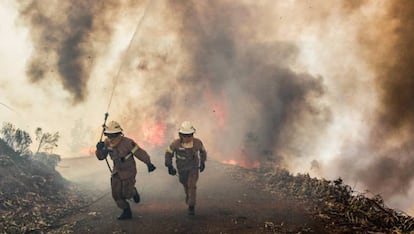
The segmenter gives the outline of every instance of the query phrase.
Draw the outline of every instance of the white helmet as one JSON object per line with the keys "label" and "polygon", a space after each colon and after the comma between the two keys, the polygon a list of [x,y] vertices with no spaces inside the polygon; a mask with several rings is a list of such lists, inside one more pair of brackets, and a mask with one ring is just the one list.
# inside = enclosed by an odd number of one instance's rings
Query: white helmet
{"label": "white helmet", "polygon": [[109,134],[117,133],[121,133],[123,131],[121,127],[118,122],[114,121],[110,121],[108,124],[108,125],[105,126],[104,133]]}
{"label": "white helmet", "polygon": [[187,121],[183,121],[179,129],[179,133],[184,134],[191,134],[195,133],[196,130],[191,123],[192,122]]}

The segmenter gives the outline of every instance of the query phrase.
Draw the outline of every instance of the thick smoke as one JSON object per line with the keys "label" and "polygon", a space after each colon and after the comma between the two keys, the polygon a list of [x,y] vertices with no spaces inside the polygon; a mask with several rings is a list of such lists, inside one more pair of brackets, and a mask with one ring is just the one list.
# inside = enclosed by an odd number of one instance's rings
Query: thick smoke
{"label": "thick smoke", "polygon": [[[411,85],[413,61],[411,51],[412,35],[411,4],[406,4],[401,11],[396,5],[385,2],[373,4],[368,1],[343,1],[341,5],[314,3],[293,4],[303,16],[302,20],[294,21],[290,15],[282,14],[268,5],[214,1],[208,4],[192,1],[182,1],[160,6],[151,14],[158,14],[159,24],[146,30],[131,53],[129,76],[135,77],[134,85],[144,87],[141,100],[129,102],[131,112],[127,111],[124,116],[140,112],[133,122],[138,126],[148,118],[166,122],[167,137],[174,134],[178,123],[184,119],[191,119],[199,129],[200,136],[204,136],[215,158],[264,163],[271,161],[280,165],[290,166],[299,160],[310,161],[320,147],[328,147],[331,141],[325,133],[332,121],[333,116],[358,112],[362,116],[368,134],[356,132],[360,136],[349,135],[345,137],[343,132],[355,130],[345,129],[332,135],[342,143],[330,162],[322,162],[322,172],[344,178],[388,197],[408,191],[412,180],[410,150],[412,123]],[[327,43],[321,52],[328,51],[345,59],[327,59],[330,77],[314,75],[296,67],[300,54],[300,41],[294,41],[295,35],[300,36],[300,30],[306,26]],[[343,35],[345,44],[339,44],[324,38],[330,36],[329,33]],[[285,31],[289,39],[281,41],[278,31],[289,29],[284,22],[285,16],[293,32]],[[375,89],[379,100],[366,100],[376,96],[368,93]],[[335,63],[350,60],[349,64],[335,66]],[[363,17],[371,12],[379,18]],[[373,89],[368,86],[365,92],[361,85],[374,85]],[[346,50],[351,50],[356,59],[352,64],[352,55]],[[342,110],[341,114],[334,114],[333,110]],[[343,20],[350,20],[350,25],[344,24]],[[368,74],[374,78],[359,77]],[[338,100],[323,101],[333,97]],[[352,31],[355,35],[346,34]]]}
{"label": "thick smoke", "polygon": [[59,79],[64,89],[69,92],[73,98],[73,102],[76,103],[84,101],[88,93],[87,86],[95,58],[107,49],[107,45],[111,38],[112,32],[114,28],[114,20],[118,18],[122,6],[133,6],[133,2],[137,5],[141,1],[112,1],[73,0],[71,1],[21,1],[20,12],[22,18],[29,26],[34,49],[27,67],[27,74],[32,82],[37,82],[44,79]]}
{"label": "thick smoke", "polygon": [[209,5],[203,5],[198,9],[194,6],[187,6],[183,11],[184,26],[181,32],[182,40],[189,38],[193,39],[188,50],[192,52],[193,69],[191,75],[195,81],[190,88],[200,83],[208,86],[200,86],[200,90],[194,93],[204,93],[208,87],[213,96],[223,96],[228,104],[227,108],[228,114],[224,128],[221,132],[236,142],[225,142],[219,147],[228,150],[241,149],[250,161],[263,160],[263,156],[279,161],[280,154],[289,147],[292,147],[290,133],[295,132],[304,124],[309,124],[303,118],[306,114],[311,113],[313,124],[320,125],[317,120],[322,111],[320,106],[315,105],[314,99],[323,95],[323,83],[321,77],[314,77],[308,74],[295,72],[290,66],[290,62],[294,62],[299,52],[294,44],[277,40],[273,41],[254,40],[252,36],[257,35],[255,27],[249,29],[242,27],[248,25],[256,25],[260,23],[253,13],[259,9],[252,6],[246,6],[240,5],[236,7],[231,3],[217,3]]}
{"label": "thick smoke", "polygon": [[[174,136],[180,121],[191,120],[197,129],[197,136],[203,139],[212,159],[243,161],[249,165],[271,163],[295,169],[301,164],[306,164],[320,167],[320,176],[340,177],[391,198],[411,191],[414,161],[411,157],[414,125],[413,78],[414,4],[410,1],[249,1],[150,1],[148,11],[129,49],[123,52],[113,73],[123,64],[123,69],[114,83],[115,90],[109,116],[121,122],[126,134],[135,138],[146,147],[152,146],[159,155]],[[26,1],[21,3],[21,16],[29,25],[34,49],[27,71],[32,82],[56,77],[73,97],[74,102],[88,102],[88,82],[97,57],[104,56],[118,20],[131,6],[144,8],[144,4],[132,1]],[[110,84],[114,81],[112,76],[103,82]],[[140,16],[135,15],[130,20],[135,23]],[[156,140],[156,145],[147,144]]]}
{"label": "thick smoke", "polygon": [[[316,102],[324,93],[323,78],[294,70],[290,63],[295,63],[298,55],[298,47],[289,41],[253,39],[254,35],[258,35],[260,28],[245,26],[261,24],[253,13],[259,9],[253,7],[223,2],[212,2],[208,5],[199,5],[191,1],[179,1],[160,8],[159,15],[164,15],[164,21],[150,29],[143,29],[142,37],[130,51],[129,78],[135,86],[146,87],[142,92],[142,99],[132,101],[127,105],[130,111],[123,116],[134,116],[133,121],[137,127],[149,118],[166,121],[167,129],[175,132],[178,123],[185,119],[191,119],[207,139],[211,150],[217,151],[215,157],[222,160],[246,160],[251,162],[268,160],[281,161],[284,156],[302,154],[305,147],[312,147],[306,143],[299,145],[292,144],[297,139],[310,139],[316,137],[313,131],[306,133],[301,130],[309,125],[316,129],[322,127],[329,122],[329,112],[326,107]],[[160,31],[166,37],[171,37],[174,44],[161,49],[162,38],[153,37],[155,31]],[[157,18],[157,12],[151,11],[152,17]],[[167,136],[176,135],[169,132]]]}
{"label": "thick smoke", "polygon": [[413,156],[414,126],[414,52],[413,48],[414,44],[414,2],[409,1],[392,2],[384,18],[380,18],[374,23],[379,26],[361,32],[361,38],[364,45],[364,56],[371,65],[375,73],[376,88],[379,96],[379,103],[367,141],[362,142],[349,142],[354,145],[349,147],[355,148],[352,154],[346,151],[343,155],[347,158],[342,160],[347,170],[353,173],[346,176],[352,179],[366,184],[368,188],[389,198],[396,194],[407,194],[414,178],[414,160]]}

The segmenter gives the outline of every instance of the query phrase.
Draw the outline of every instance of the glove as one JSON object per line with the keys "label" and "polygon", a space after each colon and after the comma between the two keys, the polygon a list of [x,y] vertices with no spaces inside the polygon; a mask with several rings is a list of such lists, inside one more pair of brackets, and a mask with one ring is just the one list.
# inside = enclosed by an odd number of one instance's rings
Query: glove
{"label": "glove", "polygon": [[148,169],[148,172],[151,172],[155,170],[156,168],[152,163],[148,163],[147,165]]}
{"label": "glove", "polygon": [[202,162],[201,161],[199,169],[201,173],[202,172],[203,172],[205,168],[205,164],[206,163]]}
{"label": "glove", "polygon": [[96,149],[98,150],[102,150],[105,146],[104,142],[103,141],[99,141],[96,145]]}
{"label": "glove", "polygon": [[176,175],[177,171],[176,170],[173,166],[168,166],[168,173],[173,176]]}

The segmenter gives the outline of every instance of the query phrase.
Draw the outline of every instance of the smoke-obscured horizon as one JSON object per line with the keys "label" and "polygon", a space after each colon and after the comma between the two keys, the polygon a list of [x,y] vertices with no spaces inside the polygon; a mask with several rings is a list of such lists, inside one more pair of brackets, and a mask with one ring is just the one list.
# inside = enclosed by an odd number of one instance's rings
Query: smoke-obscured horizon
{"label": "smoke-obscured horizon", "polygon": [[[105,113],[110,93],[115,90],[109,111],[111,118],[119,121],[125,130],[126,135],[132,137],[149,149],[157,152],[171,141],[181,120],[192,120],[197,130],[197,136],[203,140],[212,158],[223,161],[232,160],[242,165],[254,165],[272,163],[286,167],[295,172],[308,172],[315,176],[340,177],[392,200],[414,193],[411,185],[414,177],[412,152],[414,113],[413,70],[414,4],[407,0],[395,1],[254,1],[176,1],[152,1],[26,1],[20,5],[19,21],[24,22],[28,28],[33,50],[25,69],[30,83],[39,84],[43,91],[49,88],[40,81],[53,80],[69,95],[64,104],[78,111],[82,110],[84,128],[78,128],[74,135],[95,125],[97,129],[103,123],[97,115]],[[141,15],[145,15],[128,51],[125,51]],[[122,40],[124,46],[115,53],[112,48],[119,46],[115,40]],[[85,140],[94,142],[96,137],[86,136]],[[109,55],[113,61],[103,62]],[[116,76],[118,68],[122,67],[120,75]]]}

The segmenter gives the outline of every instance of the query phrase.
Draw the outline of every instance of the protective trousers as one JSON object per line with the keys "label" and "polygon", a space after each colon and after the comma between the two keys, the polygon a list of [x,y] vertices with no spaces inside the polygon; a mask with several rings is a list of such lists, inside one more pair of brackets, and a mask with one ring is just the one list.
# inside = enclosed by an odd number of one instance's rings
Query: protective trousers
{"label": "protective trousers", "polygon": [[182,185],[183,183],[185,193],[186,195],[186,201],[189,206],[195,206],[196,202],[196,184],[199,176],[199,172],[198,168],[192,168],[194,169],[187,170],[183,170],[178,172],[179,176],[179,180]]}
{"label": "protective trousers", "polygon": [[135,178],[133,177],[125,179],[121,179],[118,174],[116,174],[111,176],[111,182],[112,196],[118,207],[122,209],[125,209],[130,207],[128,201],[127,203],[127,199],[131,199],[133,196],[135,192]]}

